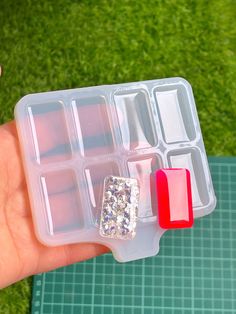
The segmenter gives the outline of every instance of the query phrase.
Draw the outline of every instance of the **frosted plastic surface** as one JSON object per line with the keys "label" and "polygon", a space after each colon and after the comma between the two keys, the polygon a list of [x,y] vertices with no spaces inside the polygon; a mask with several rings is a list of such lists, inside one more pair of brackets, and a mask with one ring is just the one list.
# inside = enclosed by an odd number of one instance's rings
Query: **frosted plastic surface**
{"label": "frosted plastic surface", "polygon": [[209,200],[208,199],[207,188],[206,184],[205,179],[202,175],[203,171],[203,167],[201,163],[201,158],[200,153],[196,150],[189,149],[185,149],[184,151],[173,152],[173,155],[170,154],[170,166],[174,168],[186,168],[190,171],[191,177],[192,196],[193,204],[195,208],[203,206],[203,204],[207,204]]}
{"label": "frosted plastic surface", "polygon": [[177,90],[168,91],[158,92],[156,94],[158,105],[159,110],[164,132],[164,135],[167,143],[171,143],[184,141],[188,141],[189,139],[187,135],[180,109],[177,93]]}
{"label": "frosted plastic surface", "polygon": [[67,127],[66,122],[64,111],[62,103],[58,102],[47,103],[47,106],[42,106],[41,104],[31,105],[28,106],[28,116],[30,123],[34,149],[36,161],[40,164],[66,160],[71,158],[71,150]]}
{"label": "frosted plastic surface", "polygon": [[105,98],[100,96],[95,97],[91,97],[72,100],[72,105],[78,139],[80,147],[80,151],[83,156],[105,155],[113,152],[114,148],[113,143],[113,139],[107,110],[108,106],[107,106]]}
{"label": "frosted plastic surface", "polygon": [[154,146],[156,142],[155,137],[155,133],[153,129],[152,116],[151,118],[150,107],[149,102],[145,92],[141,90],[137,91],[132,91],[123,93],[115,94],[115,101],[123,143],[125,149],[129,151],[130,150],[136,150],[144,148],[148,148]]}
{"label": "frosted plastic surface", "polygon": [[132,178],[137,178],[140,183],[140,197],[141,201],[138,209],[138,217],[142,220],[147,220],[156,216],[157,201],[155,191],[155,178],[153,175],[156,171],[162,167],[161,158],[157,155],[153,154],[145,156],[132,158],[128,158],[128,166],[129,176]]}
{"label": "frosted plastic surface", "polygon": [[[97,242],[110,247],[116,259],[123,262],[155,255],[159,249],[159,241],[165,230],[158,225],[157,210],[157,200],[154,175],[157,169],[165,167],[183,167],[190,170],[193,195],[193,208],[195,218],[209,214],[215,207],[216,202],[192,91],[188,82],[180,78],[165,79],[115,85],[84,88],[27,95],[16,104],[15,115],[32,211],[36,234],[39,240],[46,245],[54,246],[79,242]],[[104,178],[111,175],[138,179],[140,190],[136,234],[133,240],[112,239],[99,236],[99,226],[103,194]]]}
{"label": "frosted plastic surface", "polygon": [[63,233],[69,231],[78,229],[83,227],[83,213],[77,209],[81,207],[80,197],[76,177],[72,170],[63,170],[61,171],[48,172],[41,176],[41,184],[45,203],[45,207],[49,233],[52,235],[55,233]]}

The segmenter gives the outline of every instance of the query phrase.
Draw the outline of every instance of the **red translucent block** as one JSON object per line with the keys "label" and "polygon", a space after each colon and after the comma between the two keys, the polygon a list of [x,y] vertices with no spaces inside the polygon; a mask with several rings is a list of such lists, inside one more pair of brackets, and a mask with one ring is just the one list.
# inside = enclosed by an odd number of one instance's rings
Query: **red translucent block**
{"label": "red translucent block", "polygon": [[191,187],[190,172],[186,169],[182,169],[173,168],[169,169],[161,169],[156,172],[156,186],[158,201],[158,209],[159,223],[160,227],[165,229],[188,228],[192,227],[193,223],[193,213],[192,200]]}

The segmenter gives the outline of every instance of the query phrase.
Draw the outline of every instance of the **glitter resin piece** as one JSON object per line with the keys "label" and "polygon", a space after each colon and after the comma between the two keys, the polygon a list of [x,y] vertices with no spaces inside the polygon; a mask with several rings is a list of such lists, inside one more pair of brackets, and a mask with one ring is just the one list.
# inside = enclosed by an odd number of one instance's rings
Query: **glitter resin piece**
{"label": "glitter resin piece", "polygon": [[105,178],[104,185],[104,191],[102,209],[100,223],[100,235],[104,237],[127,240],[135,238],[136,230],[136,224],[138,207],[139,195],[139,188],[137,180],[132,178],[126,178],[113,176],[109,176]]}

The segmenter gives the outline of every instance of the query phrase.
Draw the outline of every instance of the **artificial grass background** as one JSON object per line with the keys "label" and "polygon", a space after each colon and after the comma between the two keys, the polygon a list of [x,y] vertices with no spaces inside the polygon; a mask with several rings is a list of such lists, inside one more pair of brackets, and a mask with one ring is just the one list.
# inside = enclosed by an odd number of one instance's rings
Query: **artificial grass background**
{"label": "artificial grass background", "polygon": [[[196,0],[192,1],[178,0],[139,0],[133,1],[129,0],[75,1],[76,0],[38,1],[0,0],[0,62],[4,67],[4,74],[0,79],[0,123],[13,119],[13,109],[16,102],[24,95],[29,93],[94,85],[134,81],[175,76],[183,76],[192,83],[207,151],[211,155],[236,155],[236,103],[236,60],[235,56],[236,20],[236,2],[232,0]],[[28,313],[30,306],[30,279],[0,291],[0,313]]]}

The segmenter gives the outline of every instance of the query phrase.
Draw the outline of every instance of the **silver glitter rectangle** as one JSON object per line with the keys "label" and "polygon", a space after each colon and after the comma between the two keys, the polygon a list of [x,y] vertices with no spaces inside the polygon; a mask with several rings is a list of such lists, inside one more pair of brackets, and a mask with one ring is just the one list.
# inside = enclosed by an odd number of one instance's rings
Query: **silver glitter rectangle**
{"label": "silver glitter rectangle", "polygon": [[104,191],[103,200],[100,223],[100,236],[106,237],[125,240],[134,238],[136,231],[136,224],[138,207],[139,195],[139,188],[137,180],[132,178],[128,178],[112,176],[105,177],[104,186]]}

